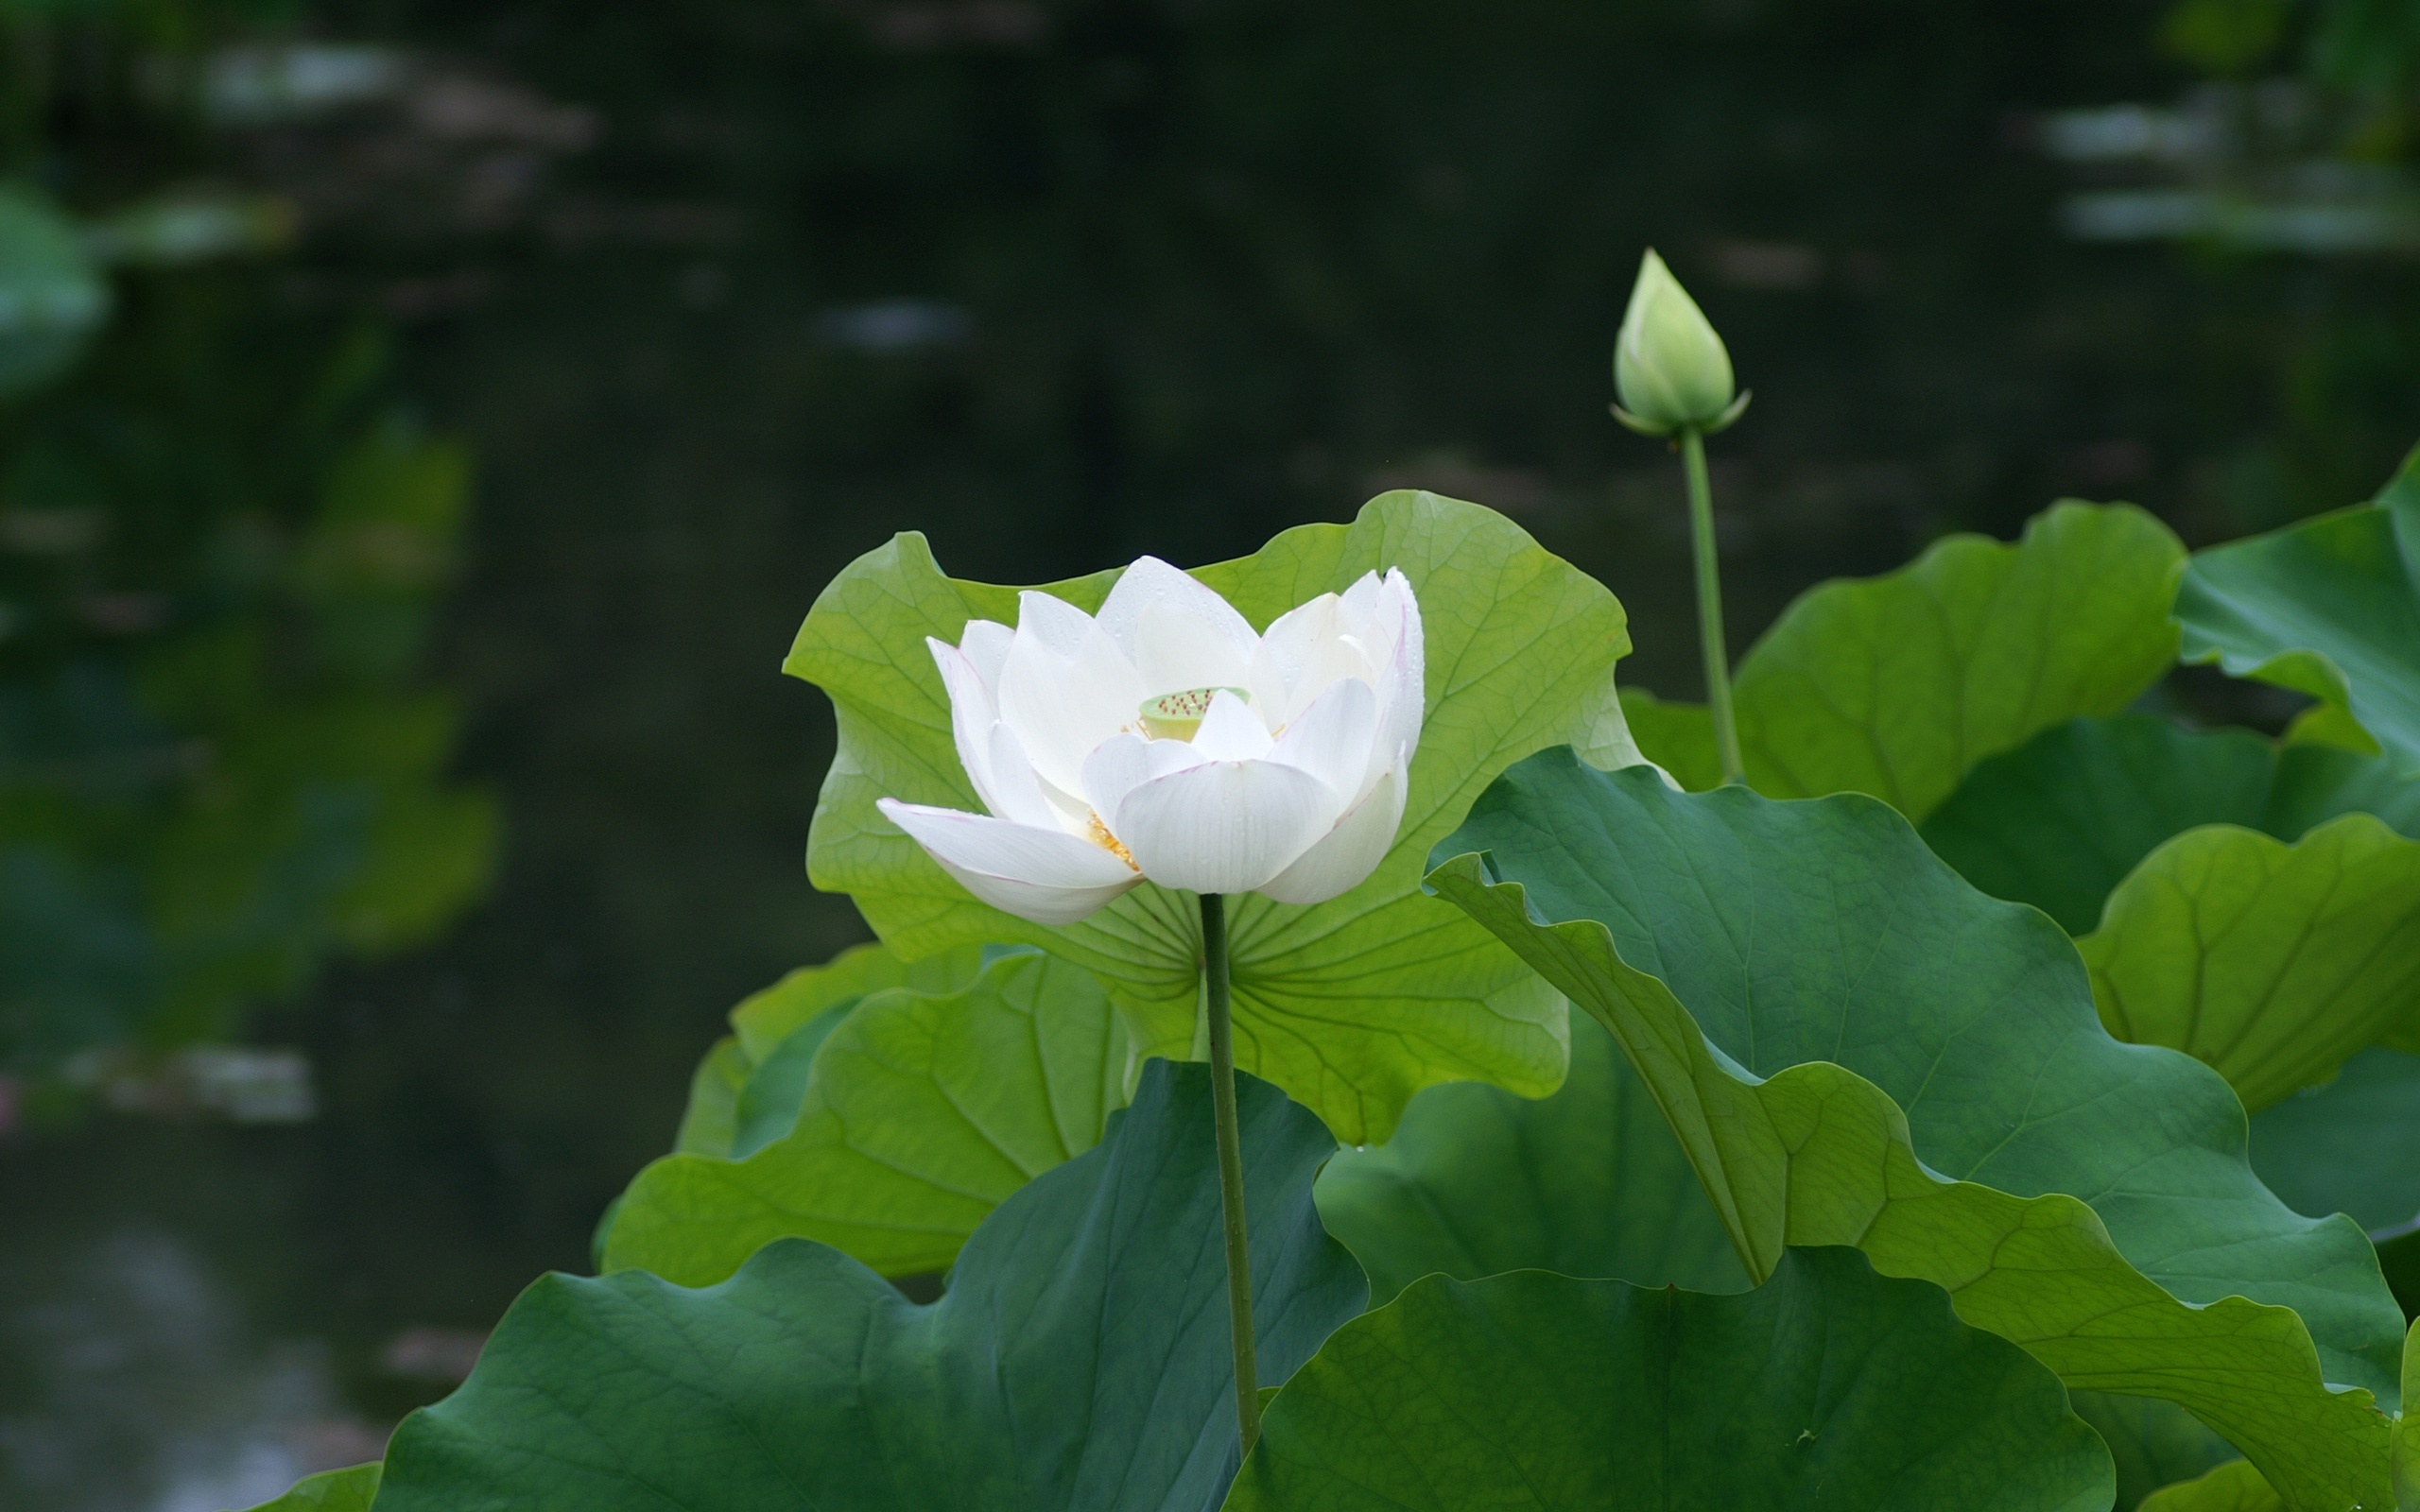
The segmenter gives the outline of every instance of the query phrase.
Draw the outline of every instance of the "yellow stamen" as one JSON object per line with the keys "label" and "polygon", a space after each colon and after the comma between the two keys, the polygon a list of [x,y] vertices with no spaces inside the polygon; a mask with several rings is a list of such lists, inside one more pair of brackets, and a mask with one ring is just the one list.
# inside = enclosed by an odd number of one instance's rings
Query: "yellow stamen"
{"label": "yellow stamen", "polygon": [[1096,812],[1088,811],[1087,836],[1094,843],[1116,855],[1132,869],[1140,871],[1128,848],[1113,834]]}

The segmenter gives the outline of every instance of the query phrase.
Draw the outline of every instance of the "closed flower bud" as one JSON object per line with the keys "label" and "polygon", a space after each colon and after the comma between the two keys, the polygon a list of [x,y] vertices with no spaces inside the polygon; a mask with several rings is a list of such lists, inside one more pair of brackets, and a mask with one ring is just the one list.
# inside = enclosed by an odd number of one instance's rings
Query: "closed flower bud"
{"label": "closed flower bud", "polygon": [[1619,403],[1612,408],[1621,423],[1645,435],[1663,436],[1689,426],[1707,434],[1725,428],[1744,409],[1748,394],[1736,394],[1732,365],[1721,339],[1655,251],[1646,250],[1617,339],[1614,366]]}

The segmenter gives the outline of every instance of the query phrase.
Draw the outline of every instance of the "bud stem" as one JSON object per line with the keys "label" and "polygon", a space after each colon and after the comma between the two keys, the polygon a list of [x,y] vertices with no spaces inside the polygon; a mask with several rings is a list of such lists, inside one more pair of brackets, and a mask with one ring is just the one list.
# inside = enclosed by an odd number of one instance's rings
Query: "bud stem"
{"label": "bud stem", "polygon": [[1242,1165],[1232,1039],[1228,942],[1221,895],[1204,893],[1199,898],[1202,926],[1208,1050],[1212,1071],[1215,1124],[1224,1234],[1237,1413],[1242,1453],[1250,1454],[1260,1434],[1260,1412],[1255,1363]]}
{"label": "bud stem", "polygon": [[1725,783],[1744,782],[1744,768],[1734,713],[1724,635],[1710,485],[1702,431],[1692,424],[1680,429],[1679,437],[1686,475],[1704,677],[1715,736]]}

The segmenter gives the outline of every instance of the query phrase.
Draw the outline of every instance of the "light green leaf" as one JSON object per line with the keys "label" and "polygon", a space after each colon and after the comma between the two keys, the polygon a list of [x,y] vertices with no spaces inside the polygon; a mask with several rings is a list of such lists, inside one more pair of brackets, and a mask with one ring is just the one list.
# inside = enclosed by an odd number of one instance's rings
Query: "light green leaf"
{"label": "light green leaf", "polygon": [[2374,812],[2405,834],[2420,835],[2420,782],[2396,778],[2385,762],[2322,746],[2276,744],[2245,730],[2193,731],[2152,716],[2128,714],[2106,719],[2082,718],[2052,727],[2019,748],[1981,762],[1921,827],[1927,844],[1971,882],[1993,896],[2040,906],[2075,936],[2095,929],[2111,890],[2160,844],[2184,831],[2204,824],[2235,824],[2291,841],[2326,819],[2356,811]]}
{"label": "light green leaf", "polygon": [[2165,1487],[2144,1501],[2138,1512],[2284,1512],[2285,1504],[2256,1468],[2244,1460],[2227,1462],[2194,1480]]}
{"label": "light green leaf", "polygon": [[2354,814],[2328,821],[2290,846],[2251,830],[2218,824],[2189,830],[2160,846],[2111,893],[2100,928],[2079,941],[2102,1022],[2119,1040],[2183,1050],[2220,1071],[2253,1112],[2328,1077],[2420,1002],[2420,844],[2402,838],[2371,815]]}
{"label": "light green leaf", "polygon": [[[1938,541],[1910,565],[1877,577],[1823,583],[1796,599],[1741,660],[1734,679],[1735,703],[1749,784],[1771,797],[1794,798],[1854,790],[1881,798],[1921,822],[1975,764],[2071,716],[2118,713],[2173,663],[2178,635],[2169,616],[2184,550],[2165,525],[2133,506],[2094,507],[2068,500],[2035,517],[2014,545],[1965,534]],[[1693,787],[1704,787],[1711,736],[1672,705],[1635,730],[1643,751]]]}
{"label": "light green leaf", "polygon": [[2380,745],[2400,773],[2420,773],[2420,448],[2414,449],[2393,482],[2370,504],[2325,514],[2282,530],[2195,553],[2179,589],[2175,610],[2183,629],[2183,657],[2190,662],[2215,662],[2233,676],[2256,678],[2341,706]]}
{"label": "light green leaf", "polygon": [[[2221,1465],[2193,1480],[2169,1486],[2143,1502],[2138,1512],[2283,1512],[2285,1503],[2253,1465],[2239,1461]],[[2393,1463],[2397,1505],[2407,1510],[2420,1506],[2420,1435],[2409,1412],[2396,1426]],[[2420,1400],[2420,1328],[2405,1348],[2405,1400]]]}
{"label": "light green leaf", "polygon": [[1373,1299],[1385,1301],[1420,1276],[1439,1272],[1466,1281],[1520,1268],[1732,1293],[1749,1285],[1723,1227],[1661,1114],[1601,1025],[1583,1013],[1571,1019],[1571,1071],[1563,1088],[1546,1099],[1529,1100],[1483,1084],[1461,1083],[1427,1089],[1413,1098],[1393,1138],[1384,1145],[1340,1151],[1321,1176],[1316,1194],[1327,1230],[1351,1248],[1371,1279]]}
{"label": "light green leaf", "polygon": [[[972,1236],[941,1301],[921,1308],[842,1253],[801,1240],[769,1245],[725,1284],[692,1292],[637,1271],[587,1280],[551,1274],[529,1288],[504,1317],[467,1383],[445,1401],[409,1416],[390,1442],[377,1512],[632,1512],[815,1506],[821,1512],[1150,1512],[1214,1505],[1236,1462],[1236,1426],[1207,1069],[1161,1061],[1145,1068],[1133,1106],[1100,1146],[1026,1185]],[[1282,1381],[1365,1303],[1365,1285],[1348,1254],[1319,1228],[1310,1183],[1335,1143],[1315,1118],[1262,1082],[1239,1080],[1259,1361],[1270,1379]]]}
{"label": "light green leaf", "polygon": [[959,990],[972,982],[981,964],[980,949],[969,946],[909,964],[874,943],[850,948],[821,966],[798,969],[741,1002],[729,1016],[736,1033],[715,1043],[696,1070],[675,1145],[676,1152],[725,1159],[743,1158],[786,1134],[795,1123],[815,1049],[865,994],[891,987],[936,994]]}
{"label": "light green leaf", "polygon": [[1704,791],[1720,786],[1724,779],[1708,710],[1703,705],[1663,700],[1648,690],[1625,687],[1619,695],[1625,720],[1641,751],[1661,766],[1687,791]]}
{"label": "light green leaf", "polygon": [[2108,1452],[2070,1411],[2055,1378],[2005,1341],[1959,1324],[1939,1287],[1878,1277],[1854,1249],[1790,1250],[1767,1284],[1749,1294],[1713,1296],[1524,1271],[1470,1283],[1434,1276],[1339,1331],[1276,1398],[1259,1444],[1225,1503],[1230,1512],[1452,1512],[1479,1507],[1566,1512],[1786,1508],[1818,1512],[2104,1512],[2113,1488]]}
{"label": "light green leaf", "polygon": [[2420,1057],[2375,1046],[2352,1057],[2333,1081],[2287,1098],[2261,1111],[2252,1122],[2251,1156],[2256,1170],[2277,1195],[2298,1211],[2317,1215],[2342,1211],[2376,1234],[2420,1220]]}
{"label": "light green leaf", "polygon": [[[2420,1506],[2420,1411],[2408,1406],[2397,1425],[2392,1459],[2394,1483],[2399,1506],[2406,1512]],[[2403,1359],[2403,1384],[2407,1402],[2420,1402],[2420,1323],[2416,1323],[2407,1340]]]}
{"label": "light green leaf", "polygon": [[1886,1274],[1927,1279],[1949,1289],[1962,1319],[2018,1342],[2074,1386],[2177,1400],[2273,1473],[2310,1511],[2382,1501],[2387,1425],[2370,1395],[2393,1396],[2402,1324],[2366,1241],[2349,1221],[2299,1219],[2260,1188],[2244,1162],[2242,1110],[2213,1072],[2174,1052],[2117,1044],[2099,1029],[2082,966],[2064,936],[2039,913],[1985,900],[1940,864],[1894,813],[1858,797],[1774,804],[1741,789],[1682,796],[1643,772],[1603,773],[1549,751],[1509,771],[1443,846],[1430,885],[1478,916],[1613,1034],[1667,1112],[1752,1274],[1772,1269],[1785,1245],[1855,1243]]}
{"label": "light green leaf", "polygon": [[797,1030],[834,1008],[848,1005],[870,993],[897,987],[933,995],[959,991],[975,979],[982,965],[981,948],[975,944],[908,962],[877,943],[849,948],[823,965],[794,970],[772,986],[749,996],[729,1016],[741,1048],[752,1065],[765,1061]]}
{"label": "light green leaf", "polygon": [[[1629,649],[1623,610],[1610,593],[1490,510],[1425,493],[1397,491],[1371,501],[1352,525],[1316,524],[1287,531],[1252,557],[1195,571],[1256,626],[1370,571],[1400,566],[1417,591],[1426,629],[1427,710],[1398,842],[1371,879],[1338,900],[1305,909],[1252,896],[1229,905],[1237,1063],[1287,1089],[1351,1143],[1385,1139],[1411,1092],[1441,1080],[1481,1079],[1537,1095],[1559,1085],[1565,1063],[1562,1005],[1479,928],[1418,887],[1425,854],[1493,777],[1514,760],[1551,744],[1576,742],[1610,763],[1631,750],[1613,683],[1613,662]],[[785,667],[829,692],[837,711],[839,747],[810,832],[809,873],[820,888],[849,893],[892,948],[909,956],[976,940],[1032,941],[1091,969],[1110,986],[1148,1054],[1193,1054],[1198,1015],[1199,919],[1193,899],[1146,885],[1080,925],[1048,931],[979,904],[874,810],[876,798],[978,808],[953,750],[945,696],[925,638],[957,639],[969,617],[1014,622],[1015,590],[943,577],[921,536],[904,535],[854,562],[816,601]],[[1115,576],[1105,573],[1048,589],[1087,610],[1097,608]]]}
{"label": "light green leaf", "polygon": [[943,1269],[994,1208],[1031,1178],[1095,1145],[1110,1113],[1122,1105],[1130,1063],[1127,1038],[1098,984],[1082,970],[1034,952],[998,956],[964,990],[941,996],[890,988],[861,998],[815,1052],[793,1131],[740,1160],[677,1153],[645,1168],[621,1199],[604,1247],[604,1269],[642,1268],[684,1284],[706,1285],[730,1276],[763,1245],[786,1234],[821,1240],[891,1277]]}
{"label": "light green leaf", "polygon": [[735,1037],[726,1036],[716,1041],[692,1074],[688,1098],[675,1139],[676,1152],[728,1159],[736,1129],[738,1097],[752,1067]]}
{"label": "light green leaf", "polygon": [[382,1465],[373,1463],[319,1473],[302,1479],[279,1498],[254,1508],[251,1512],[368,1512],[380,1485]]}

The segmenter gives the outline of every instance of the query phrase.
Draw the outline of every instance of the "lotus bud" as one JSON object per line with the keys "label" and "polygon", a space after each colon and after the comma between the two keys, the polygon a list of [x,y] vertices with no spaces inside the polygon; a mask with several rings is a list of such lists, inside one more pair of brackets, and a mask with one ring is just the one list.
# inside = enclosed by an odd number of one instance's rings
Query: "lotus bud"
{"label": "lotus bud", "polygon": [[1644,435],[1666,436],[1688,427],[1708,435],[1728,426],[1745,407],[1750,395],[1735,392],[1733,368],[1722,340],[1656,252],[1646,250],[1617,338],[1614,366],[1619,403],[1612,406],[1616,418],[1628,427]]}

